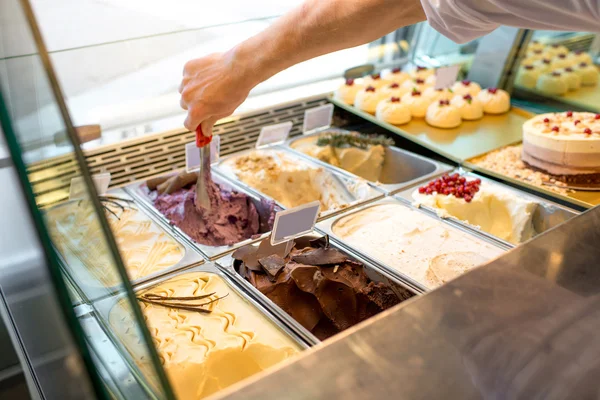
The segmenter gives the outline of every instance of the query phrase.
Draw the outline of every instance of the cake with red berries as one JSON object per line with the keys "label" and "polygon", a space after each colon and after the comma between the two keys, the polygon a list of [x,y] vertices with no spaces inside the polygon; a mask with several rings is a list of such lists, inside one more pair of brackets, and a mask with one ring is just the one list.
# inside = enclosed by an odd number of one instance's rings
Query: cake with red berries
{"label": "cake with red berries", "polygon": [[600,183],[600,115],[586,112],[570,112],[541,114],[527,121],[523,126],[523,147],[522,160],[530,167],[549,173],[564,182],[581,183]]}

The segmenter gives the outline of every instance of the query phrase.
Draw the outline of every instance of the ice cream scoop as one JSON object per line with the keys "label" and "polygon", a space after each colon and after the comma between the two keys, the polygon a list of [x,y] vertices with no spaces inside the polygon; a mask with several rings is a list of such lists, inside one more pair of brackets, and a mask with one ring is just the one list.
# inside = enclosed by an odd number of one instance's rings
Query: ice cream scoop
{"label": "ice cream scoop", "polygon": [[202,212],[210,213],[212,209],[208,191],[211,184],[210,159],[211,158],[210,149],[210,143],[212,139],[212,136],[205,136],[202,131],[200,124],[196,129],[196,145],[199,149],[200,155],[200,168],[196,185],[196,208]]}

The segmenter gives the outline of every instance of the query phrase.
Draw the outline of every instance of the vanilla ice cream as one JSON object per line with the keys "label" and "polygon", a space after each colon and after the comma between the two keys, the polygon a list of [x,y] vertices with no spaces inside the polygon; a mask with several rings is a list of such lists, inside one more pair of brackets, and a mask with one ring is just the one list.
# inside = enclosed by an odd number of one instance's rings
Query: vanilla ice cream
{"label": "vanilla ice cream", "polygon": [[[138,293],[138,299],[143,299],[150,294],[154,303],[139,302],[162,365],[165,370],[178,399],[201,399],[291,357],[300,350],[297,344],[276,327],[252,306],[229,287],[218,275],[208,272],[193,272],[174,277],[143,293]],[[115,334],[119,337],[138,365],[143,370],[149,368],[149,361],[136,352],[139,339],[129,308],[118,302],[109,313],[109,322]],[[205,303],[201,308],[210,312],[191,311],[165,306],[169,302],[188,307]],[[192,300],[188,298],[198,296],[209,296],[202,299]]]}
{"label": "vanilla ice cream", "polygon": [[351,245],[429,288],[433,288],[486,261],[502,254],[501,250],[477,238],[400,204],[388,203],[369,207],[341,218],[332,225],[333,233]]}

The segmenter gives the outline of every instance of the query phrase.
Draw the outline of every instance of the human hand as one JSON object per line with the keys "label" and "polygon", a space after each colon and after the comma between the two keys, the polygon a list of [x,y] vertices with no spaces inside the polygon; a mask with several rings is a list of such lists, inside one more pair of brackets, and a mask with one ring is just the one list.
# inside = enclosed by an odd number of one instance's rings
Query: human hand
{"label": "human hand", "polygon": [[191,131],[195,131],[200,124],[204,136],[212,136],[213,125],[220,119],[231,115],[235,110],[247,97],[254,84],[252,79],[247,74],[243,63],[236,59],[235,52],[231,51],[227,53],[217,53],[201,58],[188,61],[184,68],[182,82],[178,90],[181,95],[180,106],[188,112],[184,125]]}

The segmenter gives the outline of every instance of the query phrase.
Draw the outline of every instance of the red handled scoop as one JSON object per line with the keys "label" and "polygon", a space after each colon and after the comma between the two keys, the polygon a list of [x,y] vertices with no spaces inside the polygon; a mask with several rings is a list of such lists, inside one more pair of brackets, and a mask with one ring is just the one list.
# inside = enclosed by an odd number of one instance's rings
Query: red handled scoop
{"label": "red handled scoop", "polygon": [[212,139],[212,135],[208,137],[204,135],[200,126],[198,126],[196,130],[196,144],[199,149],[200,155],[200,168],[198,175],[196,186],[196,207],[199,211],[211,213],[212,212],[210,198],[208,192],[211,180],[211,173],[210,164],[211,156],[210,143]]}

